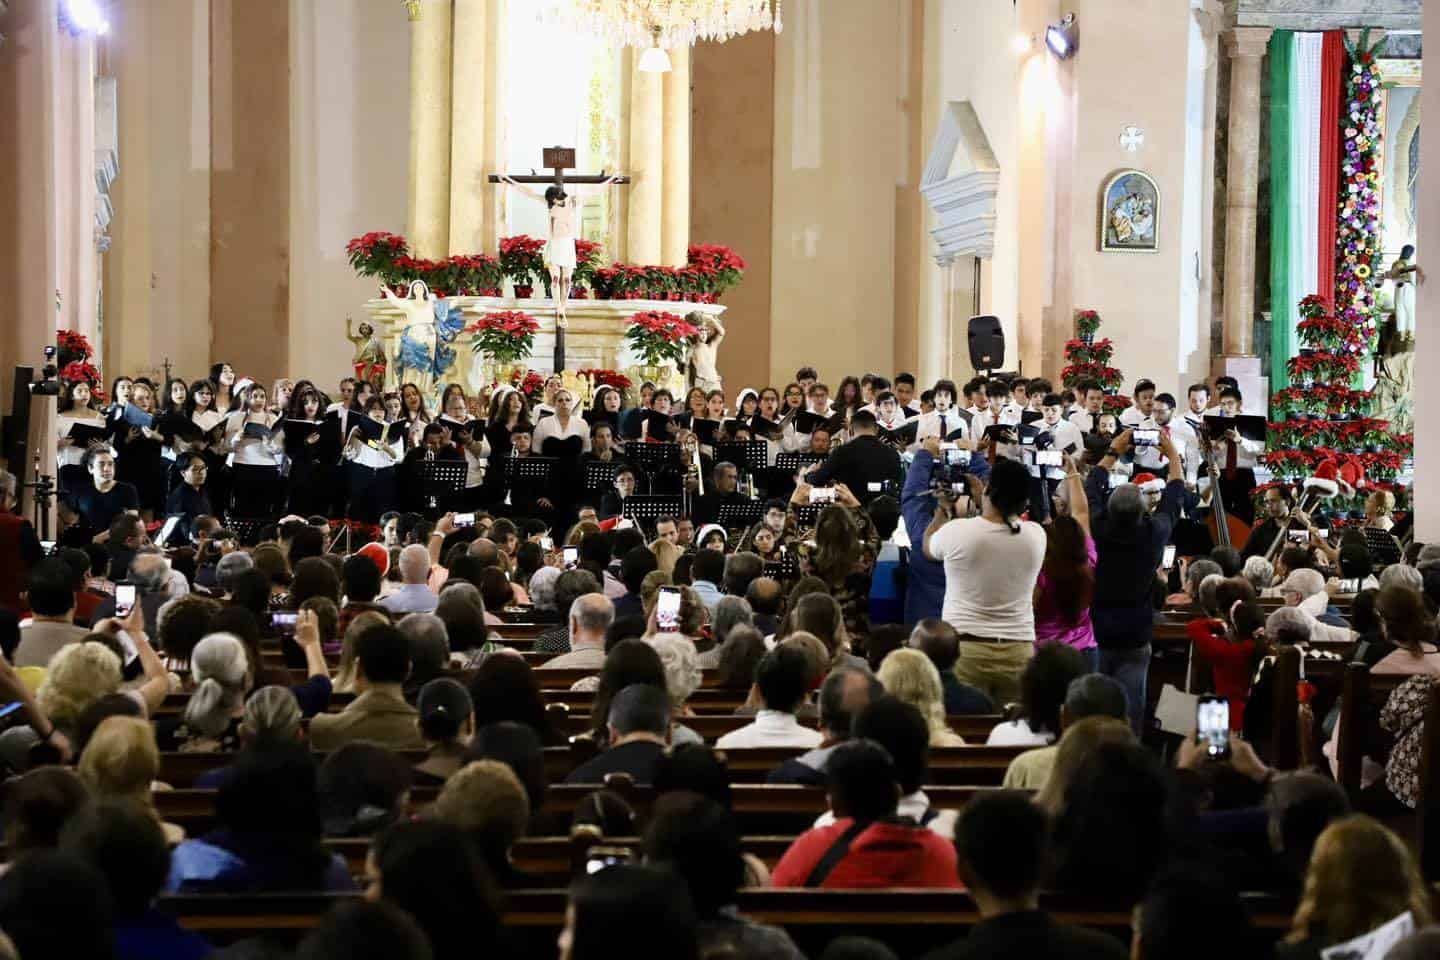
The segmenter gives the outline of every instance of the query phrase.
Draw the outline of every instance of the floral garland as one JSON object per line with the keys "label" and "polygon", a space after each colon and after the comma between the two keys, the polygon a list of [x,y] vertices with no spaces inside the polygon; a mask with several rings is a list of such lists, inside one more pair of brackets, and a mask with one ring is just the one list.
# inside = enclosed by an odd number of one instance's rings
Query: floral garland
{"label": "floral garland", "polygon": [[1335,318],[1351,332],[1344,349],[1357,354],[1368,351],[1377,331],[1374,309],[1374,290],[1370,282],[1379,265],[1380,161],[1382,82],[1375,53],[1383,40],[1369,44],[1369,29],[1363,30],[1357,43],[1345,42],[1352,68],[1346,79],[1341,151],[1340,192],[1338,203]]}
{"label": "floral garland", "polygon": [[514,363],[529,358],[533,349],[534,337],[540,326],[536,319],[522,311],[501,311],[484,315],[466,331],[472,333],[471,348],[473,352],[480,353],[497,363]]}
{"label": "floral garland", "polygon": [[685,342],[699,335],[699,329],[676,314],[663,311],[645,311],[632,315],[626,337],[634,354],[642,358],[645,364],[655,365],[667,362],[678,365],[685,358]]}

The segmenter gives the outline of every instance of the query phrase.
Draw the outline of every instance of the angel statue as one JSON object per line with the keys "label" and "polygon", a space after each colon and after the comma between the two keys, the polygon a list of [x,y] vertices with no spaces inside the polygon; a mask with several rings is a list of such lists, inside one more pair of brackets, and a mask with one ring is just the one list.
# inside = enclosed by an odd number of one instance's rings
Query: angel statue
{"label": "angel statue", "polygon": [[352,318],[347,314],[346,323],[346,338],[356,349],[352,362],[357,380],[371,383],[377,393],[382,393],[387,365],[387,361],[384,345],[376,334],[372,324],[362,321],[358,329],[358,336],[352,333],[351,328]]}
{"label": "angel statue", "polygon": [[[543,196],[507,176],[502,176],[499,182],[515,187],[530,198],[547,202],[549,217],[549,234],[545,251],[545,259],[548,265],[554,295],[557,326],[564,328],[566,324],[566,310],[574,271],[577,265],[576,236],[578,201],[586,196],[600,191],[586,191],[573,186],[570,194],[558,183],[547,188]],[[602,189],[616,182],[621,175],[611,175],[597,186]]]}
{"label": "angel statue", "polygon": [[413,382],[422,395],[433,401],[439,378],[455,363],[456,352],[450,345],[464,327],[462,311],[441,297],[432,297],[427,285],[421,280],[411,282],[407,297],[399,298],[382,286],[383,297],[405,316],[396,361],[396,383]]}

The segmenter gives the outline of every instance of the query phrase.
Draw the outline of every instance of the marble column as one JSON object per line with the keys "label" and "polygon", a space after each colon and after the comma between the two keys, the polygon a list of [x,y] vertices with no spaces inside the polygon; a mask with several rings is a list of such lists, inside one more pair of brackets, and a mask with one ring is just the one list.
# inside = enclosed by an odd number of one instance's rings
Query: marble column
{"label": "marble column", "polygon": [[664,205],[664,74],[641,72],[637,67],[639,56],[632,57],[629,109],[630,146],[628,174],[633,178],[629,191],[626,259],[634,264],[660,264],[662,256],[662,224]]}
{"label": "marble column", "polygon": [[488,97],[489,61],[493,51],[489,29],[488,0],[454,0],[452,25],[453,51],[450,121],[450,150],[448,251],[453,254],[475,253],[484,250],[483,230],[485,206],[493,191],[486,179],[488,162],[486,105]]}
{"label": "marble column", "polygon": [[1268,27],[1235,27],[1224,36],[1231,63],[1226,190],[1225,253],[1223,297],[1223,353],[1226,358],[1248,358],[1254,355],[1254,332],[1257,201],[1261,123],[1261,65],[1272,30]]}
{"label": "marble column", "polygon": [[689,46],[670,51],[672,70],[663,75],[663,186],[661,236],[661,263],[670,266],[685,266],[690,239],[691,131],[691,51]]}
{"label": "marble column", "polygon": [[[414,257],[442,258],[449,252],[451,191],[451,87],[452,14],[449,0],[424,0],[411,23],[411,75],[410,156],[407,235]],[[472,22],[466,2],[465,24]]]}
{"label": "marble column", "polygon": [[931,331],[928,337],[922,336],[922,344],[928,340],[932,351],[939,353],[939,362],[931,364],[936,368],[937,378],[953,379],[953,333],[956,315],[956,255],[943,253],[935,257],[935,261],[941,272],[941,309],[939,319],[941,327],[938,331]]}

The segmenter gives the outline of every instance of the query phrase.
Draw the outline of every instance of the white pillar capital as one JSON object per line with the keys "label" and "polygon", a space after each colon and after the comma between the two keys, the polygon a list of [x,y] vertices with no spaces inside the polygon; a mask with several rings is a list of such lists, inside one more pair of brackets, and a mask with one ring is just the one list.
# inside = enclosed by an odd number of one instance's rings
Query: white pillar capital
{"label": "white pillar capital", "polygon": [[1224,38],[1226,50],[1231,58],[1259,60],[1265,54],[1273,29],[1269,27],[1259,26],[1237,26],[1225,31]]}

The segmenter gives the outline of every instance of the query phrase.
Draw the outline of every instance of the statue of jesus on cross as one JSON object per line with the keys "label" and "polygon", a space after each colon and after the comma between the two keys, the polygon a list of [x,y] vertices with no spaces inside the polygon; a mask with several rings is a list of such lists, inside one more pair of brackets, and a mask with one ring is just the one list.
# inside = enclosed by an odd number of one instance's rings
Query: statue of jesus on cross
{"label": "statue of jesus on cross", "polygon": [[[553,177],[500,175],[490,175],[489,181],[515,187],[527,196],[547,203],[549,218],[549,228],[545,256],[550,275],[556,315],[556,338],[555,369],[557,373],[564,367],[564,331],[567,325],[566,312],[574,271],[577,265],[576,243],[576,214],[581,198],[598,192],[575,188],[576,184],[596,184],[600,190],[613,184],[629,184],[630,177],[622,175],[579,175],[566,178],[563,171],[573,168],[575,161],[574,148],[550,147],[543,151],[544,165],[553,169]],[[528,183],[551,183],[542,195],[524,186]],[[566,185],[573,187],[570,193],[566,192]]]}

